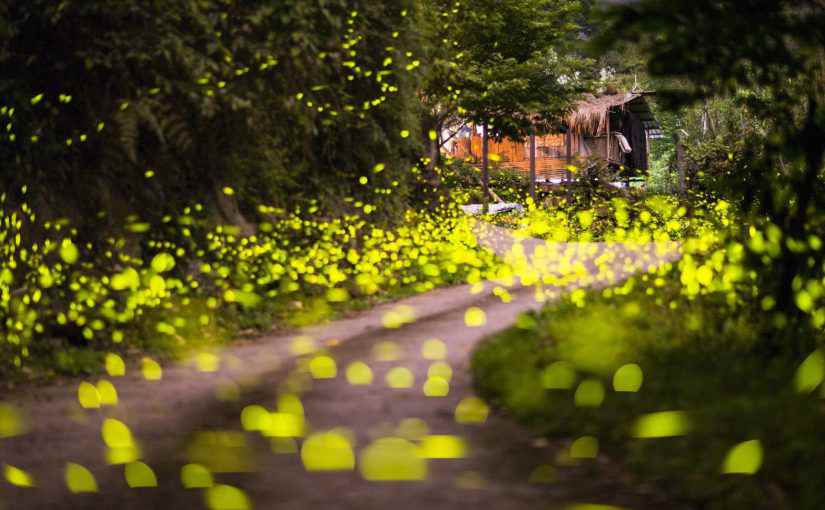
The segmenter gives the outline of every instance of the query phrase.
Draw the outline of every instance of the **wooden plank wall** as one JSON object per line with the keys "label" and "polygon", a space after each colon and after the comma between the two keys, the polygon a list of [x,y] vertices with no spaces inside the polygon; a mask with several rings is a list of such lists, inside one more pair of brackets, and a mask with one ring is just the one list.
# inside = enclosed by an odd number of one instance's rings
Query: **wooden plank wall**
{"label": "wooden plank wall", "polygon": [[[564,179],[566,174],[565,167],[569,164],[566,158],[565,134],[561,134],[536,136],[536,172],[537,180],[550,179]],[[493,161],[496,157],[500,160],[492,164],[500,167],[517,169],[527,175],[529,174],[529,141],[517,142],[506,139],[500,142],[489,139],[489,150]],[[450,155],[455,158],[468,159],[475,165],[479,165],[481,161],[482,145],[482,137],[477,134],[470,137],[457,140]],[[573,154],[577,153],[578,146],[574,138],[570,146]]]}

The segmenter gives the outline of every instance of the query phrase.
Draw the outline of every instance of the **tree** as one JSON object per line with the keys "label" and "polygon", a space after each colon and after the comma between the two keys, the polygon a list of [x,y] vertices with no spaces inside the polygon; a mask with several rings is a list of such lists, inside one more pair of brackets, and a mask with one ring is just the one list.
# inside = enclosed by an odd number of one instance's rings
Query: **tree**
{"label": "tree", "polygon": [[557,127],[562,116],[586,87],[591,66],[590,61],[573,52],[583,14],[582,8],[578,0],[515,0],[504,2],[485,0],[473,3],[471,7],[461,7],[461,3],[436,0],[435,4],[440,6],[445,30],[449,29],[452,35],[446,45],[455,56],[448,65],[439,67],[431,75],[424,95],[428,100],[434,129],[438,132],[445,119],[456,115],[481,126],[484,133],[483,176],[484,197],[488,196],[487,136],[522,140],[537,127],[540,131]]}
{"label": "tree", "polygon": [[723,2],[712,0],[641,1],[607,8],[604,29],[596,41],[601,48],[614,45],[617,40],[635,41],[646,53],[650,75],[682,79],[682,87],[660,91],[660,97],[673,106],[691,104],[717,97],[735,98],[748,107],[751,114],[769,121],[768,133],[752,132],[730,166],[726,195],[736,202],[762,231],[750,230],[741,234],[751,249],[751,266],[757,267],[763,307],[777,309],[777,325],[784,325],[789,317],[810,313],[818,324],[825,321],[820,295],[811,286],[823,277],[821,242],[819,237],[825,224],[825,183],[822,175],[825,152],[825,45],[821,32],[825,22],[825,6],[820,0],[746,0]]}

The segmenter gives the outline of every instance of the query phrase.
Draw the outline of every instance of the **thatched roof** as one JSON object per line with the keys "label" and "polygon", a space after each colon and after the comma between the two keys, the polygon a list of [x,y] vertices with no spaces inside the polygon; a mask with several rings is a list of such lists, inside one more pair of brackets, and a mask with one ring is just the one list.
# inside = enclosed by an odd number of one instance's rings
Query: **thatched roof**
{"label": "thatched roof", "polygon": [[578,102],[576,108],[565,117],[565,125],[575,133],[580,133],[586,135],[594,135],[603,134],[607,129],[607,116],[611,108],[618,107],[624,108],[629,103],[634,103],[633,112],[641,117],[646,129],[657,129],[658,125],[653,117],[649,107],[644,99],[645,93],[626,92],[622,93],[606,94],[598,96],[586,94],[582,100]]}

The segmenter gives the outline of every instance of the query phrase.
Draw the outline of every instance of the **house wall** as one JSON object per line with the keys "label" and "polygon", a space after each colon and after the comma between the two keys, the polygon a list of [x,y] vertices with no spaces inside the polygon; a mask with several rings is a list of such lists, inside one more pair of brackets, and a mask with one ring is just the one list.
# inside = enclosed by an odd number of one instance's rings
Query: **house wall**
{"label": "house wall", "polygon": [[[552,134],[536,137],[536,175],[538,180],[549,179],[560,179],[566,176],[565,167],[570,164],[576,164],[576,157],[570,162],[566,156],[566,134]],[[521,142],[506,139],[500,142],[490,139],[488,143],[491,157],[491,164],[499,167],[516,169],[528,175],[530,162],[529,153],[530,148],[529,139]],[[447,153],[453,157],[468,160],[472,163],[477,165],[481,164],[482,144],[482,137],[477,133],[472,136],[459,139]],[[574,137],[571,141],[571,153],[575,155],[579,152],[578,143]]]}

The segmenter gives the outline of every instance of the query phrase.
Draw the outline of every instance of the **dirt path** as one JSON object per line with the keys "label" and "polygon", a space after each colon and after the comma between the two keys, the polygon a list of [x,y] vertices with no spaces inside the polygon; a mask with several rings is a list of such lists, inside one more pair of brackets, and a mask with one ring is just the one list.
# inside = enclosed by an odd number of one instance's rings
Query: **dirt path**
{"label": "dirt path", "polygon": [[[38,486],[27,490],[0,482],[0,508],[206,508],[205,490],[181,488],[180,468],[207,452],[214,464],[216,482],[243,489],[255,509],[399,509],[476,507],[510,509],[566,508],[573,503],[600,503],[632,508],[661,507],[663,501],[653,491],[628,479],[620,467],[605,457],[569,466],[557,461],[568,445],[537,440],[530,433],[494,411],[483,423],[456,423],[456,405],[473,394],[468,367],[472,348],[483,338],[512,324],[520,313],[541,306],[541,301],[573,286],[610,284],[649,266],[665,263],[677,256],[674,247],[589,244],[548,246],[532,238],[516,244],[507,232],[489,226],[478,230],[481,241],[511,261],[522,281],[546,280],[540,297],[533,286],[512,285],[504,299],[494,283],[446,288],[377,307],[348,319],[302,331],[296,343],[296,335],[267,337],[221,352],[218,370],[208,372],[209,358],[164,368],[161,381],[144,381],[137,367],[127,367],[126,377],[110,378],[118,390],[119,404],[95,410],[82,410],[77,401],[77,381],[69,386],[54,386],[12,399],[26,417],[28,433],[0,440],[0,461],[31,472]],[[275,453],[269,439],[241,429],[241,410],[253,403],[274,411],[279,395],[288,391],[300,394],[310,434],[336,428],[351,439],[355,469],[333,472],[307,472],[299,452]],[[400,459],[401,467],[424,466],[426,477],[417,481],[367,481],[361,472],[364,451],[379,438],[402,434],[422,445],[421,434],[465,446],[460,458]],[[127,424],[141,448],[141,459],[155,471],[157,488],[128,488],[122,465],[107,465],[101,427],[105,418],[115,418]],[[426,339],[441,339],[452,375],[447,396],[426,397],[422,389],[434,359],[425,359],[421,351]],[[311,341],[336,362],[336,377],[313,380],[303,362],[290,351]],[[63,474],[67,461],[81,464],[94,473],[100,492],[90,494],[70,494]],[[371,368],[373,379],[370,385],[350,385],[345,375],[346,366],[360,360]],[[414,382],[407,388],[390,388],[384,377],[397,366],[409,370]],[[467,307],[477,307],[485,311],[485,324],[471,327],[464,322]],[[538,474],[553,469],[549,483],[535,483]],[[397,326],[412,311],[416,320]],[[276,446],[285,450],[289,441],[279,440]],[[386,473],[391,466],[382,463],[378,473]],[[427,357],[438,358],[437,348]],[[383,451],[401,455],[396,448]]]}

